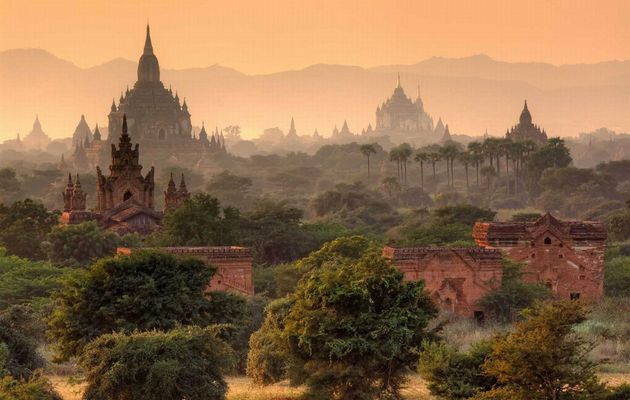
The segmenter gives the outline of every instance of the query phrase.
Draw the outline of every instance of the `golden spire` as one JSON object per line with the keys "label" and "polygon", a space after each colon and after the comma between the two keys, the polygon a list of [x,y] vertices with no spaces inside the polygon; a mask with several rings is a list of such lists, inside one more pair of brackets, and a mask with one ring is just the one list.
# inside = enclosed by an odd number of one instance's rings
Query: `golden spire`
{"label": "golden spire", "polygon": [[397,78],[397,83],[396,88],[401,88],[400,76],[399,72]]}

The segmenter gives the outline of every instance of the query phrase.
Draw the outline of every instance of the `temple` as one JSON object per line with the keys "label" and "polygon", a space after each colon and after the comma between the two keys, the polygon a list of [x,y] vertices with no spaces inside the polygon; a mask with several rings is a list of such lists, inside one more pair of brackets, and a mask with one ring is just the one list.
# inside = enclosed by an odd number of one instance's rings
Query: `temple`
{"label": "temple", "polygon": [[185,99],[181,102],[178,94],[165,86],[160,79],[160,71],[159,62],[153,48],[149,27],[147,24],[145,42],[143,52],[139,60],[137,72],[137,80],[132,89],[127,88],[120,96],[118,104],[113,99],[109,114],[108,139],[110,143],[114,143],[117,137],[117,133],[122,129],[123,115],[127,117],[129,136],[135,142],[143,145],[144,151],[154,156],[159,151],[173,156],[192,157],[198,158],[209,154],[226,152],[224,135],[217,130],[209,136],[203,126],[197,139],[193,134],[191,116]]}
{"label": "temple", "polygon": [[[142,166],[139,161],[140,153],[138,144],[133,145],[128,130],[126,115],[123,116],[122,129],[118,147],[111,143],[111,162],[108,175],[103,174],[100,167],[96,166],[96,193],[97,205],[94,211],[86,211],[86,195],[81,188],[78,174],[74,183],[70,175],[63,195],[64,201],[64,209],[59,221],[64,224],[75,224],[93,220],[97,221],[101,227],[115,231],[121,234],[134,232],[146,234],[154,231],[160,227],[163,213],[155,210],[154,188],[155,187],[153,166],[146,175],[142,175]],[[169,186],[165,192],[165,203],[168,211],[182,205],[190,196],[183,175],[179,190],[172,191],[173,181],[169,182]],[[84,152],[83,144],[76,148]]]}
{"label": "temple", "polygon": [[405,281],[424,280],[426,289],[439,309],[465,316],[474,317],[478,320],[484,320],[484,310],[477,305],[478,301],[493,289],[500,285],[502,274],[501,254],[498,250],[481,248],[457,248],[411,247],[404,248],[384,247],[383,256],[389,259],[395,267],[403,272]]}
{"label": "temple", "polygon": [[544,145],[547,141],[547,135],[545,129],[541,130],[539,126],[532,123],[532,117],[528,108],[527,101],[525,100],[524,106],[519,119],[519,123],[506,131],[506,138],[519,142],[526,141],[531,141],[539,145]]}
{"label": "temple", "polygon": [[376,108],[376,125],[374,130],[376,134],[385,134],[408,137],[410,133],[413,136],[432,136],[434,131],[433,120],[431,116],[425,112],[423,102],[420,95],[420,89],[418,86],[418,95],[415,101],[412,101],[405,93],[400,81],[400,76],[398,76],[397,83],[391,97]]}
{"label": "temple", "polygon": [[[45,150],[47,146],[51,141],[50,137],[43,131],[38,117],[37,115],[33,125],[32,129],[21,141],[21,147],[28,149],[32,149]],[[19,136],[18,137],[18,141],[20,141]]]}
{"label": "temple", "polygon": [[473,236],[478,245],[488,249],[498,249],[511,259],[524,263],[524,280],[528,282],[538,282],[548,287],[555,298],[562,299],[600,299],[603,295],[605,243],[607,236],[602,222],[580,221],[564,221],[556,219],[549,212],[536,220],[529,222],[479,222],[474,225]]}
{"label": "temple", "polygon": [[[166,247],[154,248],[151,250],[158,250],[181,257],[191,257],[200,259],[218,269],[208,285],[208,291],[229,291],[246,295],[254,295],[254,290],[252,276],[252,263],[253,259],[251,253],[248,248],[232,246],[217,246],[215,247]],[[123,248],[118,248],[117,254],[129,254],[133,251],[139,249]]]}

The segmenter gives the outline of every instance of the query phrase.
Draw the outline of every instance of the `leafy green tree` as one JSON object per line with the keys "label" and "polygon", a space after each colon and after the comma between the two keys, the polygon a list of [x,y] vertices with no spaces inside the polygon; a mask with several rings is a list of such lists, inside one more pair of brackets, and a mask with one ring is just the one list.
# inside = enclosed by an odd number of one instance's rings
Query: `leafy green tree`
{"label": "leafy green tree", "polygon": [[483,373],[482,366],[486,358],[491,352],[492,341],[482,341],[472,345],[468,352],[460,352],[446,344],[441,342],[425,342],[420,353],[419,373],[427,382],[431,394],[439,398],[453,400],[467,399],[477,394],[491,389],[496,383],[496,379]]}
{"label": "leafy green tree", "polygon": [[630,199],[626,203],[626,209],[622,211],[614,213],[607,221],[607,227],[610,239],[614,241],[622,241],[630,239]]}
{"label": "leafy green tree", "polygon": [[63,400],[63,398],[56,392],[49,380],[42,376],[35,376],[27,380],[19,380],[9,375],[0,378],[0,400]]}
{"label": "leafy green tree", "polygon": [[20,258],[16,256],[7,256],[0,247],[0,310],[3,310],[13,305],[27,304],[36,309],[40,309],[49,304],[51,293],[62,286],[61,280],[69,271],[65,269],[56,267],[46,262],[34,261]]}
{"label": "leafy green tree", "polygon": [[241,243],[252,248],[256,262],[261,263],[274,264],[292,261],[308,253],[311,248],[310,237],[301,225],[302,210],[289,206],[286,202],[260,201],[252,212],[244,214],[241,221],[241,229],[242,239]]}
{"label": "leafy green tree", "polygon": [[433,223],[436,225],[451,224],[459,223],[471,227],[473,227],[476,222],[483,221],[493,221],[496,214],[496,212],[486,208],[479,207],[469,204],[462,204],[460,205],[448,206],[437,208],[432,212],[433,218]]}
{"label": "leafy green tree", "polygon": [[228,388],[223,375],[231,365],[233,356],[231,348],[220,339],[216,327],[179,327],[168,332],[157,331],[107,334],[99,337],[88,345],[79,359],[80,365],[85,369],[87,385],[83,399],[90,400],[126,399],[143,400],[167,400],[180,399],[223,400]]}
{"label": "leafy green tree", "polygon": [[250,200],[250,192],[253,183],[251,178],[236,175],[227,170],[225,170],[220,173],[212,176],[207,186],[207,191],[218,198],[222,203],[241,208],[249,206]]}
{"label": "leafy green tree", "polygon": [[605,260],[604,289],[607,297],[630,297],[630,257],[626,256],[611,257],[608,253]]}
{"label": "leafy green tree", "polygon": [[469,227],[460,223],[452,223],[443,225],[433,224],[424,226],[405,232],[405,237],[401,244],[417,246],[455,246],[457,247],[474,245],[474,241],[472,240],[471,231]]}
{"label": "leafy green tree", "polygon": [[424,164],[429,161],[429,153],[423,150],[419,150],[414,157],[414,160],[419,163],[420,167],[421,186],[424,190]]}
{"label": "leafy green tree", "polygon": [[121,243],[120,237],[115,233],[101,229],[94,221],[73,225],[55,226],[47,236],[47,240],[43,243],[43,247],[47,254],[49,260],[53,263],[58,265],[73,266],[86,266],[103,257],[115,254],[117,246]]}
{"label": "leafy green tree", "polygon": [[6,248],[8,254],[33,259],[44,259],[45,253],[41,248],[41,244],[50,230],[58,223],[58,214],[48,211],[41,203],[28,199],[13,203],[8,207],[0,203],[0,244]]}
{"label": "leafy green tree", "polygon": [[37,322],[37,318],[29,307],[21,306],[13,306],[0,313],[0,344],[4,349],[0,367],[0,376],[2,376],[2,370],[17,379],[30,379],[36,370],[44,367],[45,361],[37,352],[39,331]]}
{"label": "leafy green tree", "polygon": [[246,372],[255,384],[260,385],[269,385],[286,379],[291,361],[291,357],[283,337],[284,324],[284,320],[293,303],[292,299],[287,297],[275,300],[268,304],[264,313],[265,317],[261,327],[250,336]]}
{"label": "leafy green tree", "polygon": [[81,353],[86,344],[98,336],[113,332],[131,333],[136,330],[171,329],[178,325],[204,325],[222,322],[233,322],[235,303],[219,292],[214,292],[209,296],[204,293],[215,269],[196,259],[178,259],[171,255],[153,251],[137,251],[128,256],[101,259],[83,273],[68,280],[55,296],[56,306],[49,322],[49,334],[56,342],[59,359],[66,359]]}
{"label": "leafy green tree", "polygon": [[557,138],[550,138],[547,144],[531,154],[527,167],[527,185],[531,194],[538,194],[540,190],[538,182],[545,169],[550,168],[564,168],[569,166],[572,161],[569,149],[566,146],[563,139]]}
{"label": "leafy green tree", "polygon": [[234,245],[238,240],[238,230],[240,218],[239,210],[229,207],[222,209],[218,200],[205,193],[197,193],[181,206],[165,215],[163,221],[163,229],[152,240],[160,245],[202,246],[223,245]]}
{"label": "leafy green tree", "polygon": [[505,258],[503,260],[503,267],[502,278],[499,286],[489,292],[479,301],[479,305],[488,312],[489,316],[498,321],[504,323],[513,322],[521,310],[531,306],[535,302],[551,297],[549,291],[544,285],[525,283],[522,278],[524,274],[521,272],[522,265]]}
{"label": "leafy green tree", "polygon": [[485,177],[487,185],[487,191],[489,192],[491,188],[491,184],[492,180],[493,177],[497,176],[497,173],[493,166],[489,165],[486,165],[481,168],[480,172],[483,177]]}
{"label": "leafy green tree", "polygon": [[383,396],[400,397],[399,391],[409,370],[416,367],[418,360],[418,349],[421,343],[428,335],[426,328],[436,311],[430,299],[423,291],[424,284],[420,282],[403,282],[403,274],[392,267],[381,255],[381,246],[373,245],[358,261],[348,262],[338,258],[330,260],[301,280],[293,297],[295,301],[284,320],[284,333],[291,355],[300,362],[299,366],[307,388],[307,397],[334,399],[368,399]]}
{"label": "leafy green tree", "polygon": [[473,398],[475,399],[503,399],[556,400],[582,398],[590,399],[601,393],[603,388],[598,382],[594,369],[595,365],[588,359],[587,355],[593,345],[574,333],[573,328],[587,319],[587,310],[581,303],[574,301],[558,301],[547,303],[540,303],[530,309],[524,311],[525,320],[516,324],[513,331],[497,338],[492,347],[492,351],[483,364],[483,369],[486,374],[497,379],[498,386]]}
{"label": "leafy green tree", "polygon": [[10,168],[0,168],[0,203],[7,203],[15,201],[21,189],[21,185],[15,170]]}

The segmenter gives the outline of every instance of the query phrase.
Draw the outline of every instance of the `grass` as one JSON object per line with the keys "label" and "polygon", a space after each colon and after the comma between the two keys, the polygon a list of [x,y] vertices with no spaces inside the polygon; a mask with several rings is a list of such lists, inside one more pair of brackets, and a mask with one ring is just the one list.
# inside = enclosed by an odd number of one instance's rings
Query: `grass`
{"label": "grass", "polygon": [[[285,382],[265,387],[254,386],[248,378],[243,376],[235,376],[231,377],[227,377],[229,388],[227,400],[291,400],[298,399],[302,392],[302,388],[292,388]],[[80,400],[84,386],[83,384],[71,384],[71,377],[52,375],[48,376],[55,388],[61,395],[64,400]],[[409,377],[409,382],[402,392],[405,400],[434,400],[435,398],[430,395],[425,383],[419,375],[415,374]],[[616,386],[625,383],[630,384],[630,373],[601,373],[599,376],[601,380],[612,386]]]}
{"label": "grass", "polygon": [[[227,400],[289,400],[298,399],[303,392],[303,388],[294,388],[290,386],[285,382],[265,387],[254,386],[248,378],[243,376],[232,376],[227,378],[229,388]],[[48,377],[55,388],[64,400],[81,400],[81,396],[84,389],[84,384],[73,384],[71,378],[67,376],[53,375],[49,375]],[[430,400],[434,398],[430,396],[423,380],[417,375],[411,375],[407,387],[403,389],[403,393],[405,400]]]}

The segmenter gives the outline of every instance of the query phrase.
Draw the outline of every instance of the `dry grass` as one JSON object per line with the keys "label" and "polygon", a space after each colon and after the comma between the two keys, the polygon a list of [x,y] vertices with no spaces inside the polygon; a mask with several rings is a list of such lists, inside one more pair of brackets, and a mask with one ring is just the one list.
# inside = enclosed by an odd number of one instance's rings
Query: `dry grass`
{"label": "dry grass", "polygon": [[[292,388],[285,382],[265,387],[253,386],[251,382],[247,377],[240,376],[236,377],[227,377],[229,388],[227,400],[291,400],[298,399],[303,390],[299,388]],[[49,377],[55,388],[61,395],[64,400],[80,400],[84,385],[80,384],[72,384],[69,377],[53,375]],[[429,393],[425,383],[418,375],[414,374],[409,377],[409,381],[406,387],[402,392],[406,400],[430,400],[434,399]],[[612,386],[616,386],[625,383],[630,384],[630,374],[617,374],[608,373],[599,375],[602,380]]]}

